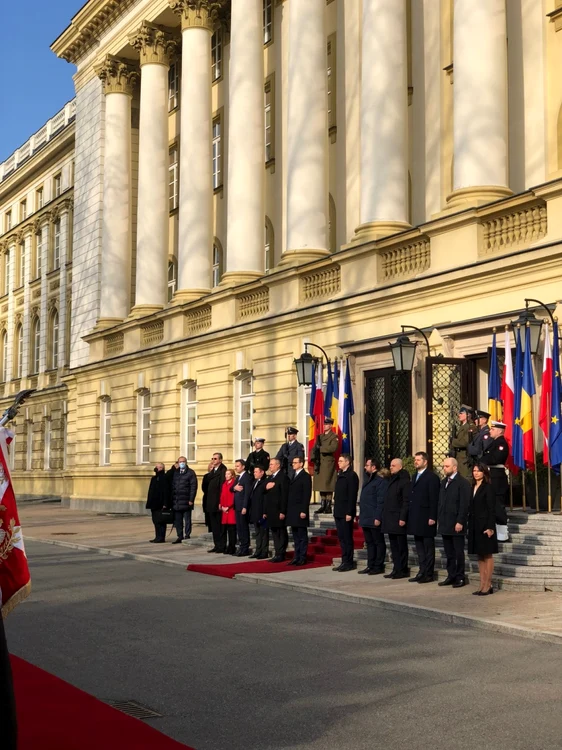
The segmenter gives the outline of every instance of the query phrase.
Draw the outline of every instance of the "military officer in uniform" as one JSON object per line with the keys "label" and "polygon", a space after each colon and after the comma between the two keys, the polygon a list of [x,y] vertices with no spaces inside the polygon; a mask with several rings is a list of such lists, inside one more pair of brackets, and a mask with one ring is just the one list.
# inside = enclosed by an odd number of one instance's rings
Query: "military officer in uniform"
{"label": "military officer in uniform", "polygon": [[504,434],[506,427],[505,423],[498,421],[492,421],[490,425],[490,438],[485,445],[481,461],[489,467],[491,482],[496,498],[496,522],[503,525],[507,524],[506,506],[509,501],[509,484],[505,469],[509,456],[509,447]]}
{"label": "military officer in uniform", "polygon": [[451,447],[458,464],[458,470],[461,475],[466,478],[470,478],[470,467],[467,458],[467,449],[477,431],[475,425],[472,420],[473,408],[464,404],[460,406],[459,415],[459,420],[460,424],[451,442]]}
{"label": "military officer in uniform", "polygon": [[287,440],[280,448],[275,458],[280,459],[282,470],[286,472],[290,480],[292,480],[295,472],[292,465],[293,458],[300,458],[304,464],[305,452],[304,445],[297,441],[298,430],[294,427],[288,427],[286,431]]}
{"label": "military officer in uniform", "polygon": [[467,447],[469,459],[468,460],[471,465],[478,463],[482,457],[485,447],[490,439],[490,430],[488,422],[491,415],[487,412],[482,410],[476,410],[475,415],[475,419],[478,432],[474,434],[472,441]]}
{"label": "military officer in uniform", "polygon": [[264,448],[265,438],[256,438],[254,442],[254,450],[248,456],[246,463],[246,470],[252,477],[254,468],[261,467],[265,471],[269,470],[270,454],[265,451]]}
{"label": "military officer in uniform", "polygon": [[324,432],[317,437],[312,457],[315,473],[313,484],[314,491],[320,493],[321,501],[321,507],[314,513],[332,513],[332,496],[335,488],[337,476],[337,469],[334,454],[338,450],[339,440],[333,429],[334,420],[330,418],[324,418]]}

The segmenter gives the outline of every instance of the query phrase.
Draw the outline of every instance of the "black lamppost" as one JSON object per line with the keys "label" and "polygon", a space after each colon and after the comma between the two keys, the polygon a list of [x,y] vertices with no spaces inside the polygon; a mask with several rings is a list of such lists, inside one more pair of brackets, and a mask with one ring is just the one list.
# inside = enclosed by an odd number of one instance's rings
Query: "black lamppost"
{"label": "black lamppost", "polygon": [[[525,351],[525,329],[528,323],[530,329],[531,349],[531,354],[535,355],[537,354],[540,341],[540,336],[542,325],[542,320],[539,320],[529,308],[529,302],[537,302],[537,300],[525,299],[526,307],[521,313],[518,319],[511,322],[514,332],[519,324],[523,333],[521,337],[521,349],[523,354]],[[549,309],[542,303],[538,302],[538,304],[545,308],[554,323],[553,317]]]}
{"label": "black lamppost", "polygon": [[395,370],[399,372],[403,371],[410,372],[412,371],[415,359],[415,354],[417,342],[410,340],[404,333],[405,329],[414,330],[422,335],[426,343],[428,356],[430,356],[430,348],[429,341],[425,333],[420,329],[416,327],[407,325],[401,325],[402,335],[393,343],[389,344],[392,354]]}
{"label": "black lamppost", "polygon": [[308,351],[308,347],[318,348],[325,357],[327,365],[329,366],[330,361],[324,349],[316,344],[310,343],[305,343],[305,352],[303,352],[299,358],[294,360],[299,386],[311,386],[313,383],[313,367],[318,362],[318,358],[312,356]]}

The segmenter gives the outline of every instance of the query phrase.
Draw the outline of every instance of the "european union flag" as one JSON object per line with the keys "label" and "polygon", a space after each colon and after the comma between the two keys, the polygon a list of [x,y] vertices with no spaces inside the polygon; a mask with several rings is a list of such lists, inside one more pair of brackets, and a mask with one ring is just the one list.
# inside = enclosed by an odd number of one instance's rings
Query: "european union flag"
{"label": "european union flag", "polygon": [[346,368],[345,381],[343,399],[344,397],[343,414],[343,422],[341,428],[342,437],[341,452],[343,454],[347,453],[353,456],[353,451],[351,431],[351,417],[354,413],[354,407],[351,382],[349,364],[347,361]]}
{"label": "european union flag", "polygon": [[492,420],[501,420],[502,416],[501,393],[501,386],[497,355],[496,338],[496,333],[494,329],[491,356],[490,369],[488,381],[488,410]]}
{"label": "european union flag", "polygon": [[523,456],[523,433],[521,428],[520,415],[523,367],[520,329],[517,328],[516,337],[516,353],[514,379],[514,418],[512,443],[513,465],[518,468],[525,470],[525,464]]}
{"label": "european union flag", "polygon": [[559,352],[558,323],[554,321],[552,359],[553,359],[552,376],[551,421],[549,435],[550,463],[553,468],[557,467],[559,472],[562,461],[562,428],[561,405],[560,357]]}

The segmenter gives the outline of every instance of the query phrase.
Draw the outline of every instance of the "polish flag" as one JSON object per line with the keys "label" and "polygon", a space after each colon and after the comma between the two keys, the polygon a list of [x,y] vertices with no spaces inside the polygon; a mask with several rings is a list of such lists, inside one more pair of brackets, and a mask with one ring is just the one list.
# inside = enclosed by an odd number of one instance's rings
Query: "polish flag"
{"label": "polish flag", "polygon": [[515,467],[512,461],[512,446],[514,419],[514,381],[509,330],[505,330],[505,359],[503,371],[503,378],[501,388],[501,399],[503,403],[503,422],[507,425],[504,434],[509,447],[509,459],[507,465],[513,472]]}
{"label": "polish flag", "polygon": [[543,452],[543,461],[546,466],[549,461],[549,438],[551,419],[552,391],[552,379],[553,365],[549,326],[547,323],[546,328],[543,363],[541,393],[539,411],[539,425],[542,431],[544,443]]}

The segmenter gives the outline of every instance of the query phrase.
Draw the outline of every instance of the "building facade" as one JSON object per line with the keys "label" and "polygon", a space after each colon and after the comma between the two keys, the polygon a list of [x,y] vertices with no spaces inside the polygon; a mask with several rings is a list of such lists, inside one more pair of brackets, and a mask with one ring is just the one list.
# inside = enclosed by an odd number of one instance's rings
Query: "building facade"
{"label": "building facade", "polygon": [[[141,509],[152,462],[170,463],[181,452],[201,476],[214,450],[222,450],[227,464],[248,452],[251,435],[262,434],[276,451],[288,424],[307,430],[307,391],[297,385],[293,362],[309,341],[324,347],[330,357],[349,357],[355,396],[354,451],[360,461],[367,451],[383,460],[423,449],[438,463],[445,453],[460,402],[485,407],[492,328],[502,331],[532,297],[554,310],[561,295],[559,267],[562,253],[562,80],[558,74],[562,49],[562,3],[557,0],[147,0],[89,0],[51,47],[55,53],[75,65],[75,118],[69,126],[68,198],[59,196],[70,218],[56,302],[50,302],[52,262],[46,257],[37,295],[32,275],[9,285],[0,316],[7,338],[5,397],[34,376],[40,389],[17,424],[15,471],[26,492],[60,494],[74,507],[133,510]],[[430,344],[419,345],[412,373],[395,373],[389,346],[405,325],[425,330]],[[24,163],[0,183],[2,219],[23,199],[16,178]],[[59,367],[50,367],[49,318],[57,304]],[[17,258],[19,235],[3,224],[3,257]],[[22,367],[13,369],[19,302],[22,292]],[[44,435],[61,448],[60,464],[45,463]],[[20,182],[33,194],[31,176],[22,170]],[[30,478],[28,453],[38,461]],[[36,247],[31,232],[24,253]],[[26,443],[31,418],[33,443]]]}

